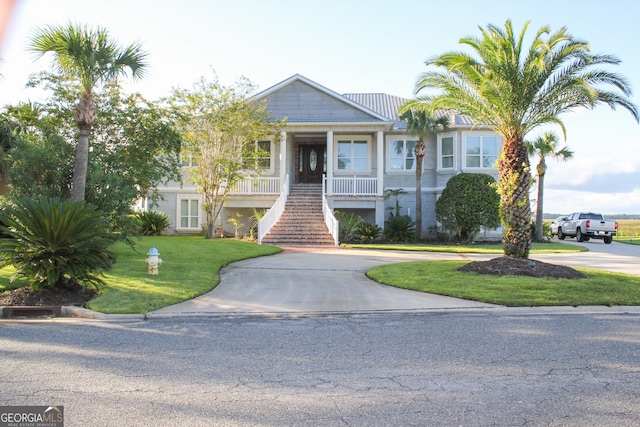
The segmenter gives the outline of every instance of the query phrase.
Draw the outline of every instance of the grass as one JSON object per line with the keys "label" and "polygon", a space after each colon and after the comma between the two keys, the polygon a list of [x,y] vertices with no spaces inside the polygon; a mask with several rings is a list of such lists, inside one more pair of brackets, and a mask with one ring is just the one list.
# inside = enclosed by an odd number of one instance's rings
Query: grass
{"label": "grass", "polygon": [[[196,297],[213,289],[219,282],[219,270],[230,263],[243,259],[273,254],[279,252],[279,248],[231,239],[205,239],[199,236],[167,236],[163,237],[145,237],[136,246],[136,251],[122,243],[116,244],[113,248],[117,255],[117,261],[113,268],[105,275],[106,288],[102,294],[88,303],[87,307],[95,311],[110,313],[144,313]],[[163,261],[157,276],[149,276],[144,260],[148,251],[153,245],[157,248]]]}
{"label": "grass", "polygon": [[[195,297],[211,290],[219,283],[219,270],[230,263],[238,260],[277,253],[280,248],[230,239],[207,239],[197,236],[163,236],[161,237],[145,237],[138,241],[134,249],[124,243],[118,243],[111,247],[117,258],[113,268],[105,273],[103,279],[106,283],[106,287],[102,289],[100,295],[88,302],[87,307],[95,311],[106,313],[145,313]],[[149,276],[145,262],[147,252],[153,245],[157,248],[163,261],[157,276]],[[10,283],[11,267],[0,269],[0,291],[27,285],[25,283]]]}
{"label": "grass", "polygon": [[623,239],[633,237],[640,238],[640,220],[618,220],[618,231],[617,236]]}
{"label": "grass", "polygon": [[640,245],[640,237],[635,237],[637,238],[615,238],[615,241],[621,243],[631,244],[636,245]]}
{"label": "grass", "polygon": [[[351,248],[370,249],[395,250],[402,251],[415,251],[438,252],[488,254],[503,254],[503,248],[502,244],[496,243],[484,243],[480,244],[464,245],[454,244],[450,245],[440,244],[343,244],[342,246]],[[588,249],[580,246],[556,242],[551,242],[547,243],[533,243],[530,253],[533,254],[552,253],[577,252],[588,251]]]}
{"label": "grass", "polygon": [[[230,239],[207,239],[191,236],[143,237],[134,249],[121,243],[112,246],[118,260],[104,278],[107,285],[100,294],[86,305],[89,309],[105,313],[145,313],[201,295],[213,289],[219,282],[219,269],[237,260],[277,253],[279,248]],[[392,264],[373,268],[366,274],[373,279],[392,286],[509,306],[590,305],[640,305],[640,277],[592,270],[582,270],[590,277],[580,280],[482,276],[472,273],[464,273],[455,271],[465,261],[441,261]],[[344,245],[349,247],[413,251],[502,254],[502,246],[498,244],[454,245],[373,245]],[[531,253],[575,252],[586,249],[579,246],[553,242],[533,245]],[[144,261],[151,246],[157,247],[163,262],[158,276],[149,276]],[[9,277],[14,271],[11,266],[0,269],[0,292],[24,286],[25,282],[10,282]]]}
{"label": "grass", "polygon": [[563,306],[604,305],[608,306],[623,305],[640,305],[640,277],[616,273],[582,269],[578,269],[589,276],[585,279],[557,279],[504,276],[500,277],[457,271],[466,261],[419,261],[421,262],[399,263],[374,267],[367,272],[367,276],[381,283],[401,288],[514,307],[531,306]]}

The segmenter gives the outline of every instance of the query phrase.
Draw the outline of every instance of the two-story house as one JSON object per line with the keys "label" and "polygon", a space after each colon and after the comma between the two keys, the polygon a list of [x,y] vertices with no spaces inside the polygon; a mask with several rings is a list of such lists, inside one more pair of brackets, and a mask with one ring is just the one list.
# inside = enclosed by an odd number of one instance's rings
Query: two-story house
{"label": "two-story house", "polygon": [[[260,175],[250,174],[234,188],[219,220],[219,227],[227,234],[234,234],[234,225],[227,221],[232,218],[249,225],[254,208],[273,209],[261,224],[260,242],[279,244],[338,243],[332,215],[333,210],[355,213],[367,221],[383,227],[388,208],[395,204],[395,200],[385,200],[385,190],[402,189],[408,193],[401,198],[402,213],[415,217],[415,161],[413,149],[418,139],[406,133],[406,124],[398,118],[398,109],[407,99],[380,93],[340,94],[300,75],[295,75],[255,95],[255,100],[265,102],[274,119],[287,119],[285,128],[272,140],[255,142],[267,156],[260,161],[261,171]],[[475,124],[464,116],[450,114],[450,131],[425,140],[427,151],[423,163],[422,188],[423,233],[425,237],[436,233],[435,203],[450,177],[461,172],[480,172],[498,176],[493,165],[501,150],[502,138],[496,133]],[[205,217],[202,207],[202,196],[195,187],[187,185],[169,185],[160,189],[165,199],[154,209],[164,211],[172,221],[171,234],[201,233]],[[315,228],[326,236],[311,236]],[[289,222],[289,227],[283,227],[282,222]]]}

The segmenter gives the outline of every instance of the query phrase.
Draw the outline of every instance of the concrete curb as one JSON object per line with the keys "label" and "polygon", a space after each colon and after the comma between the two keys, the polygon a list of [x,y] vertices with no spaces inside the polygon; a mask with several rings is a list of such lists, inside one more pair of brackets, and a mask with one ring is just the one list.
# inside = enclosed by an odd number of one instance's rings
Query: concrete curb
{"label": "concrete curb", "polygon": [[[447,308],[395,310],[329,311],[295,312],[188,312],[133,314],[106,314],[75,306],[62,306],[60,319],[70,319],[108,321],[138,321],[170,319],[230,319],[249,318],[276,319],[290,319],[324,317],[340,317],[417,315],[491,315],[498,316],[559,315],[640,315],[640,306],[590,306],[568,307],[561,306],[541,307],[497,307],[475,308]],[[36,319],[51,320],[53,317],[20,317],[2,320],[32,320]],[[4,308],[0,307],[0,317]]]}

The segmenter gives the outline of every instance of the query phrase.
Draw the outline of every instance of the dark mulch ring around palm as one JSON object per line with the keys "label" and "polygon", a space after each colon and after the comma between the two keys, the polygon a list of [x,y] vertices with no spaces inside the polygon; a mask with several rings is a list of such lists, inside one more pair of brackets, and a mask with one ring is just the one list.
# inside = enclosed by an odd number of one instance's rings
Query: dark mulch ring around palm
{"label": "dark mulch ring around palm", "polygon": [[76,286],[63,288],[57,287],[47,288],[41,291],[33,291],[28,287],[18,288],[0,296],[0,306],[81,306],[94,297],[97,292],[91,289],[86,290],[77,284]]}
{"label": "dark mulch ring around palm", "polygon": [[502,276],[525,276],[541,278],[557,278],[578,279],[587,277],[585,274],[570,267],[559,265],[545,263],[540,261],[518,259],[505,256],[485,261],[476,261],[466,264],[458,269],[458,271],[469,272],[473,272],[480,274]]}

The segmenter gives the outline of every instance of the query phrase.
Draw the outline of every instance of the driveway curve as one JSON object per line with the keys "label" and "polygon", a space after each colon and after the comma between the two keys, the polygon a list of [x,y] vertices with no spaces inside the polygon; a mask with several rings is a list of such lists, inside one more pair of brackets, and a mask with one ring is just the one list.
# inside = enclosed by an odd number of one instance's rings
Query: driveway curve
{"label": "driveway curve", "polygon": [[[149,314],[172,315],[223,314],[344,313],[391,311],[418,311],[434,309],[467,309],[500,307],[490,304],[395,288],[377,283],[365,276],[367,270],[377,265],[401,262],[436,260],[487,260],[499,255],[458,254],[444,253],[326,248],[286,248],[279,254],[236,262],[222,269],[220,284],[211,292],[187,301],[160,309]],[[586,267],[640,275],[640,247],[616,243],[605,245],[600,242],[591,242],[581,245],[589,247],[590,252],[532,255],[531,259],[576,267]]]}
{"label": "driveway curve", "polygon": [[366,277],[365,272],[373,266],[397,262],[445,259],[469,259],[466,255],[419,252],[406,252],[329,248],[285,248],[281,253],[271,256],[249,259],[233,263],[221,270],[220,284],[212,291],[194,299],[160,309],[150,314],[246,313],[253,314],[371,312],[375,311],[497,307],[496,305],[400,289],[380,284]]}

